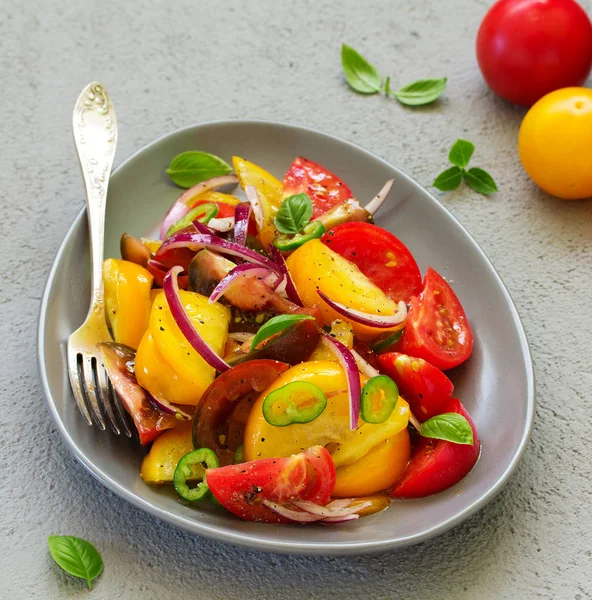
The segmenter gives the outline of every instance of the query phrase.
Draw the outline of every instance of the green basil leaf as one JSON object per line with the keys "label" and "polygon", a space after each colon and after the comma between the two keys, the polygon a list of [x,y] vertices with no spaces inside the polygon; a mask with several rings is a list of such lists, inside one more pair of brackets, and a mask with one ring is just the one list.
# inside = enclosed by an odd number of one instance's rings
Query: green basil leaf
{"label": "green basil leaf", "polygon": [[252,351],[259,346],[261,342],[283,331],[299,321],[306,320],[313,320],[312,316],[305,315],[283,314],[272,318],[263,325],[252,339],[250,350]]}
{"label": "green basil leaf", "polygon": [[439,439],[459,444],[474,445],[472,426],[465,417],[457,413],[444,413],[431,418],[421,424],[419,434],[425,437]]}
{"label": "green basil leaf", "polygon": [[290,196],[283,201],[275,216],[274,220],[276,229],[280,232],[286,234],[297,234],[309,222],[313,212],[312,202],[309,196],[303,192],[299,194]]}
{"label": "green basil leaf", "polygon": [[451,191],[459,187],[462,181],[463,173],[462,169],[456,166],[454,166],[439,174],[432,185],[442,191]]}
{"label": "green basil leaf", "polygon": [[466,183],[474,190],[480,193],[487,195],[492,194],[498,191],[497,185],[491,175],[483,169],[477,168],[471,168],[463,174]]}
{"label": "green basil leaf", "polygon": [[391,91],[391,93],[400,103],[411,106],[418,106],[428,104],[437,100],[446,89],[447,78],[439,79],[425,79],[416,81],[401,88],[397,91]]}
{"label": "green basil leaf", "polygon": [[473,154],[475,147],[471,142],[459,138],[452,147],[448,156],[450,162],[454,165],[464,169],[468,164]]}
{"label": "green basil leaf", "polygon": [[355,91],[365,94],[375,94],[381,90],[381,78],[376,68],[372,65],[353,48],[343,43],[341,55],[343,70],[348,83]]}
{"label": "green basil leaf", "polygon": [[94,546],[88,542],[80,538],[72,536],[52,536],[48,536],[48,544],[50,552],[53,558],[60,567],[68,573],[76,577],[87,580],[89,589],[92,588],[92,581],[101,574],[103,567],[103,562],[101,556]]}
{"label": "green basil leaf", "polygon": [[232,167],[220,158],[210,153],[199,151],[189,151],[178,155],[174,158],[166,172],[174,183],[179,186],[185,188],[189,188],[199,183],[215,177],[226,175],[232,172]]}

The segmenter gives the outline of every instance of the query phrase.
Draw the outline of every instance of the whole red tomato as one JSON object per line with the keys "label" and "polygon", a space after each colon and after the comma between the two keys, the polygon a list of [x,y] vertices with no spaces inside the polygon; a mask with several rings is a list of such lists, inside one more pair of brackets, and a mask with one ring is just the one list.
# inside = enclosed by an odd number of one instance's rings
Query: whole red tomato
{"label": "whole red tomato", "polygon": [[592,24],[582,7],[573,0],[499,0],[487,13],[480,27],[477,37],[477,59],[484,78],[492,90],[508,101],[528,107],[552,90],[571,86],[580,86],[587,78],[592,67]]}

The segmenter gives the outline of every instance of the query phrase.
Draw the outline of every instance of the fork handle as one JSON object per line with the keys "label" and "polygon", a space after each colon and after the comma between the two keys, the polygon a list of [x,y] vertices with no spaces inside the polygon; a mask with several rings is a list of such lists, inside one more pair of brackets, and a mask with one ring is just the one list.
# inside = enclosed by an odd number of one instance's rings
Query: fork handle
{"label": "fork handle", "polygon": [[87,85],[81,93],[76,103],[73,115],[73,132],[86,190],[86,200],[91,252],[92,298],[91,309],[103,309],[104,297],[101,271],[104,251],[105,215],[107,192],[117,141],[117,122],[114,108],[106,91],[100,83],[94,82]]}

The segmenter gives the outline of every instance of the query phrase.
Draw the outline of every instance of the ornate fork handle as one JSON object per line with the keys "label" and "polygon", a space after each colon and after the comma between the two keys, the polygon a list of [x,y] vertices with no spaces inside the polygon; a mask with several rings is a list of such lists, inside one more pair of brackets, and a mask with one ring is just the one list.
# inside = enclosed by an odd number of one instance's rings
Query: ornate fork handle
{"label": "ornate fork handle", "polygon": [[117,141],[117,123],[114,109],[107,93],[100,83],[94,82],[86,87],[79,96],[73,116],[73,131],[87,194],[87,208],[91,253],[91,263],[92,303],[90,311],[103,308],[103,288],[101,270],[104,247],[105,214],[107,190]]}

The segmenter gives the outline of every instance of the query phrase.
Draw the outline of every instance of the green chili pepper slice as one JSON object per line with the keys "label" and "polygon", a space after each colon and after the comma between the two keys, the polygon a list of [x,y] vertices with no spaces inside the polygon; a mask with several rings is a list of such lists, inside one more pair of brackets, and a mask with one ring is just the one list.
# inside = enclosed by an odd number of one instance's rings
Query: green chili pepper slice
{"label": "green chili pepper slice", "polygon": [[280,234],[272,243],[281,251],[288,251],[296,249],[305,243],[313,239],[320,238],[326,231],[325,226],[319,221],[312,221],[305,226],[300,233],[293,235]]}
{"label": "green chili pepper slice", "polygon": [[297,423],[307,423],[318,417],[325,409],[327,405],[327,400],[322,390],[312,383],[306,382],[293,382],[271,392],[264,400],[262,410],[265,420],[270,424],[278,427],[282,427]]}
{"label": "green chili pepper slice", "polygon": [[207,223],[218,214],[219,208],[215,203],[207,202],[209,203],[204,203],[197,206],[191,210],[183,217],[172,225],[171,225],[166,234],[167,238],[179,231],[191,225],[193,221],[197,219],[200,222]]}
{"label": "green chili pepper slice", "polygon": [[375,424],[384,423],[391,415],[399,397],[398,388],[394,381],[386,375],[379,375],[370,379],[363,388],[361,395],[361,416],[362,420],[368,423]]}
{"label": "green chili pepper slice", "polygon": [[[203,463],[208,468],[215,468],[219,466],[218,460],[214,452],[207,448],[201,448],[192,451],[182,457],[179,461],[175,470],[173,481],[175,489],[181,498],[190,502],[201,500],[208,494],[209,488],[203,476]],[[202,479],[195,488],[190,488],[187,483],[188,479],[199,477],[201,475]]]}
{"label": "green chili pepper slice", "polygon": [[404,329],[402,329],[385,338],[376,342],[372,346],[372,350],[377,353],[379,353],[397,342],[401,337],[403,335]]}

